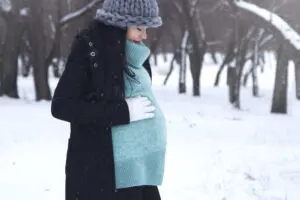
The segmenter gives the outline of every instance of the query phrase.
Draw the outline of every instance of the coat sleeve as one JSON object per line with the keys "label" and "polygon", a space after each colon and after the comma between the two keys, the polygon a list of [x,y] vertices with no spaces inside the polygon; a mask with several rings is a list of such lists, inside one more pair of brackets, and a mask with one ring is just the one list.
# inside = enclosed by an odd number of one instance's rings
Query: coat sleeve
{"label": "coat sleeve", "polygon": [[51,110],[52,116],[63,121],[72,122],[80,124],[90,124],[96,123],[97,125],[112,126],[126,124],[130,123],[128,106],[124,99],[108,103],[103,101],[95,103],[91,103],[84,101],[81,97],[87,84],[88,78],[86,71],[86,68],[88,64],[88,57],[87,53],[88,47],[82,36],[77,35],[73,42],[71,50],[66,63],[65,69],[58,83],[54,93],[51,105]]}

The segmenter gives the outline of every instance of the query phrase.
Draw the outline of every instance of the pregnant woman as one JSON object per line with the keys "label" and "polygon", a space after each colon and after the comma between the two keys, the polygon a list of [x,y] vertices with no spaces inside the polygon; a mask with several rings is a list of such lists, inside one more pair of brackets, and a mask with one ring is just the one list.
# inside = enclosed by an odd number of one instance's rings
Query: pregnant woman
{"label": "pregnant woman", "polygon": [[157,186],[162,184],[163,180],[166,148],[166,127],[165,118],[151,89],[151,68],[149,63],[150,49],[144,45],[143,40],[147,39],[146,29],[158,27],[162,24],[156,0],[105,0],[102,8],[98,10],[96,15],[88,27],[80,32],[75,38],[63,73],[55,90],[51,107],[52,114],[55,118],[69,122],[71,131],[68,145],[65,170],[66,175],[65,200],[161,200]]}

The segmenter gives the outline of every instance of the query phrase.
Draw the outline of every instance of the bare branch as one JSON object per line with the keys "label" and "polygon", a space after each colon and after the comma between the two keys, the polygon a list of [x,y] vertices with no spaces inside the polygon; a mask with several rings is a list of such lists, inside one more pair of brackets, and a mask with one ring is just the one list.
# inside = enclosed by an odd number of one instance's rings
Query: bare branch
{"label": "bare branch", "polygon": [[194,12],[194,16],[192,17],[196,18],[196,22],[198,22],[198,29],[200,36],[203,42],[204,40],[205,42],[206,38],[205,29],[201,18],[200,15],[200,9],[193,9],[195,10]]}
{"label": "bare branch", "polygon": [[216,41],[207,41],[207,46],[211,46],[223,44],[224,42],[220,40]]}
{"label": "bare branch", "polygon": [[[263,50],[263,48],[267,43],[268,42],[273,38],[273,35],[269,34],[271,35],[268,35],[262,39],[260,43],[259,42],[258,50],[259,52],[262,48]],[[246,59],[248,60],[253,58],[254,54],[254,52],[252,52]]]}
{"label": "bare branch", "polygon": [[228,6],[228,2],[225,0],[221,0],[217,2],[216,1],[215,5],[211,6],[213,7],[209,9],[204,9],[200,8],[201,12],[206,13],[212,13],[216,11],[217,9],[222,8],[225,6]]}
{"label": "bare branch", "polygon": [[267,36],[261,41],[260,46],[263,46],[264,45],[272,39],[273,39],[273,35],[271,34]]}
{"label": "bare branch", "polygon": [[61,27],[70,22],[71,21],[72,21],[83,15],[88,11],[98,4],[102,2],[104,0],[94,0],[82,8],[72,13],[65,15],[67,16],[62,17],[62,19],[60,21],[60,25]]}
{"label": "bare branch", "polygon": [[191,17],[194,16],[195,11],[197,6],[200,1],[198,0],[192,0],[190,8],[190,15]]}
{"label": "bare branch", "polygon": [[183,10],[181,6],[178,1],[174,1],[176,0],[172,1],[171,1],[177,10],[179,14],[182,14],[183,12]]}
{"label": "bare branch", "polygon": [[[54,56],[57,45],[59,45],[59,41],[61,36],[61,29],[67,24],[74,20],[75,20],[83,15],[100,3],[104,0],[94,0],[82,8],[63,17],[61,19],[54,27],[54,23],[53,22],[50,18],[50,22],[54,33],[53,42],[51,46],[50,50],[45,60],[46,66],[49,66]],[[59,14],[60,16],[60,10],[58,10]],[[59,5],[59,0],[58,3]]]}
{"label": "bare branch", "polygon": [[239,8],[255,15],[256,16],[269,23],[273,29],[277,31],[285,40],[289,41],[290,45],[296,50],[300,50],[300,35],[285,21],[279,16],[276,14],[266,9],[260,7],[254,4],[246,2],[242,0],[233,0],[233,3]]}

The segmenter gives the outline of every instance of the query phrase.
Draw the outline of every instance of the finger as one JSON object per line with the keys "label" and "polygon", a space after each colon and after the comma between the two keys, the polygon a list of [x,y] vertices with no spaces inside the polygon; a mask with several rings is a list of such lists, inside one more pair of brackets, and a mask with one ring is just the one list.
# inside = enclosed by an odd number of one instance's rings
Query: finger
{"label": "finger", "polygon": [[148,100],[148,97],[143,96],[139,96],[139,99],[142,101],[144,101]]}
{"label": "finger", "polygon": [[134,99],[138,101],[142,99],[142,96],[134,96],[136,97],[132,97],[130,98]]}
{"label": "finger", "polygon": [[149,106],[145,107],[145,112],[150,113],[148,112],[153,112],[156,108],[153,106]]}
{"label": "finger", "polygon": [[151,101],[147,100],[142,102],[141,102],[143,106],[149,106],[153,103]]}
{"label": "finger", "polygon": [[145,116],[145,119],[153,118],[155,116],[154,113],[147,113],[143,116]]}

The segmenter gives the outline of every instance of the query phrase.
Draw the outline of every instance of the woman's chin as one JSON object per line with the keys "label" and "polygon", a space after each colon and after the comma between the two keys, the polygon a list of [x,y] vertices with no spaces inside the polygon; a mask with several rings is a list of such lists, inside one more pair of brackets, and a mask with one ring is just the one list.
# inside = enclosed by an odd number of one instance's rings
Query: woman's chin
{"label": "woman's chin", "polygon": [[141,44],[142,42],[142,40],[138,40],[128,39],[130,41],[137,44]]}

